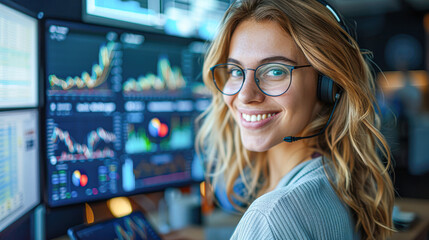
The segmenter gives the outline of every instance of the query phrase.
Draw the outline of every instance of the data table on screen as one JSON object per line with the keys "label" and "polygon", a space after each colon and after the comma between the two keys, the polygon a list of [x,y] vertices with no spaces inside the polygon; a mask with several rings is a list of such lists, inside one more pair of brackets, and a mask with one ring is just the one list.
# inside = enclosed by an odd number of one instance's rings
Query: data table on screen
{"label": "data table on screen", "polygon": [[38,102],[38,28],[37,19],[0,4],[0,108],[33,107],[37,106]]}
{"label": "data table on screen", "polygon": [[38,124],[38,114],[37,110],[17,110],[13,111],[6,111],[0,112],[0,231],[15,221],[36,206],[40,201],[39,170],[39,145],[38,141],[39,137]]}

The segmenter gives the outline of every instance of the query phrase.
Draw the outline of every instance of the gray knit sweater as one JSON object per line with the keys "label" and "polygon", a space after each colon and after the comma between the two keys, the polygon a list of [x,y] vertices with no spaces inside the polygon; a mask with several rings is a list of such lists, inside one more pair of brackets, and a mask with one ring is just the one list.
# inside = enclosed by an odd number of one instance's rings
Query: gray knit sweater
{"label": "gray knit sweater", "polygon": [[282,178],[275,190],[263,195],[254,201],[245,213],[237,226],[231,239],[253,239],[257,240],[266,239],[301,239],[324,239],[329,240],[342,239],[359,239],[359,234],[354,231],[354,222],[349,209],[338,197],[330,184],[323,168],[322,156],[300,164]]}

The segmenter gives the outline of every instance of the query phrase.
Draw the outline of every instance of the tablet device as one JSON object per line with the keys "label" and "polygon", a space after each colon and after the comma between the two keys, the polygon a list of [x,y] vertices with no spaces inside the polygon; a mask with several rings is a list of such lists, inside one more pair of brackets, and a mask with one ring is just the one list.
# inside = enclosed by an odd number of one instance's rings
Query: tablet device
{"label": "tablet device", "polygon": [[137,240],[159,240],[163,239],[160,236],[150,224],[141,212],[134,212],[129,215],[119,218],[117,218],[89,225],[87,224],[78,225],[68,229],[68,234],[71,239],[76,240],[86,240],[101,239],[106,240],[111,239],[126,240],[130,239]]}

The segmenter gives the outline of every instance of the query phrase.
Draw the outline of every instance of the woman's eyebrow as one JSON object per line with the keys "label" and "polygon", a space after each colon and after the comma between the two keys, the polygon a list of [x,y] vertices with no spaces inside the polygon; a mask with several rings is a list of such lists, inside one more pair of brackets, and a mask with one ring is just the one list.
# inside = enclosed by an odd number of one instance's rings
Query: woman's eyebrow
{"label": "woman's eyebrow", "polygon": [[[259,60],[259,62],[260,64],[277,61],[281,61],[290,63],[294,65],[297,65],[297,62],[286,57],[282,56],[271,56],[273,57],[268,57],[261,60]],[[242,65],[241,62],[233,58],[229,58],[228,57],[227,62],[232,63],[239,64],[237,65]]]}
{"label": "woman's eyebrow", "polygon": [[236,64],[241,65],[241,62],[237,60],[232,58],[228,58],[227,61],[227,62],[231,63],[235,63]]}
{"label": "woman's eyebrow", "polygon": [[271,57],[265,58],[259,61],[261,64],[264,63],[276,61],[279,61],[288,62],[294,65],[297,65],[297,62],[286,57],[282,56],[273,56]]}

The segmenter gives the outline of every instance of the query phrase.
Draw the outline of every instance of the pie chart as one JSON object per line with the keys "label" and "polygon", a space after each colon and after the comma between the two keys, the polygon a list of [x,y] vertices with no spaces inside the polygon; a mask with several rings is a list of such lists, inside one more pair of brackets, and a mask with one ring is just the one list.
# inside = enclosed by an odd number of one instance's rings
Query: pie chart
{"label": "pie chart", "polygon": [[77,187],[83,187],[87,185],[88,181],[88,176],[80,171],[81,170],[75,170],[72,175],[72,183]]}
{"label": "pie chart", "polygon": [[153,118],[149,123],[148,129],[149,133],[152,137],[162,137],[160,138],[167,136],[169,129],[170,128],[166,125],[168,124],[163,123],[157,118]]}

